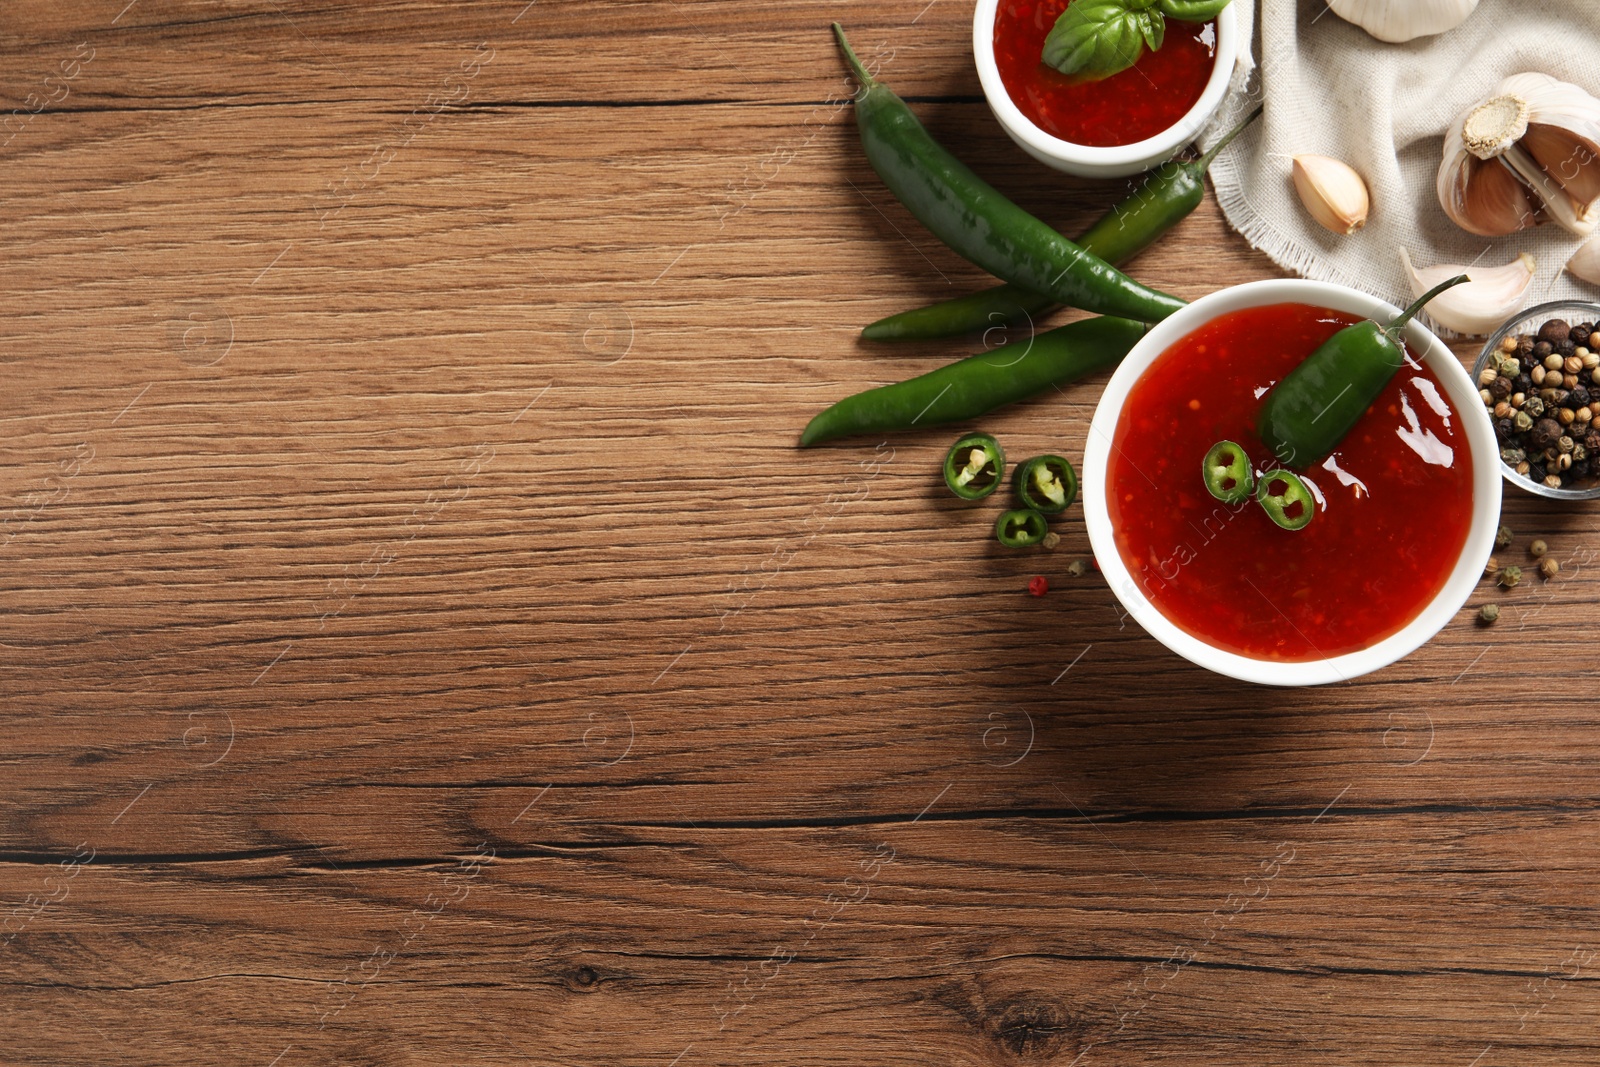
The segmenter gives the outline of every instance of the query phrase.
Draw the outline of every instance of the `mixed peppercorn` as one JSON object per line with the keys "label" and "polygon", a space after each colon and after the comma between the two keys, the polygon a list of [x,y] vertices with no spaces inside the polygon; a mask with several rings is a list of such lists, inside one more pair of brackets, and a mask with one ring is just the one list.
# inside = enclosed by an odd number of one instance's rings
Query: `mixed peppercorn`
{"label": "mixed peppercorn", "polygon": [[1477,379],[1482,400],[1491,413],[1502,460],[1524,477],[1553,489],[1583,488],[1600,479],[1600,336],[1594,323],[1571,324],[1555,318],[1544,323],[1536,333],[1506,336]]}

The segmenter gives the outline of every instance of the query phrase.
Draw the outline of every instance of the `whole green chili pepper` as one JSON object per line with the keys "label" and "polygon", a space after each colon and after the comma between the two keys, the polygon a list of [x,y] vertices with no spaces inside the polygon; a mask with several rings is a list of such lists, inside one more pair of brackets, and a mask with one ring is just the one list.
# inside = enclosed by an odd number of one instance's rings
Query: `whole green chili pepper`
{"label": "whole green chili pepper", "polygon": [[1147,330],[1143,324],[1122,319],[1103,317],[1076,321],[1037,336],[1026,342],[975,355],[906,381],[861,392],[841,400],[813,418],[802,433],[799,444],[804,447],[852,434],[929,427],[974,418],[1001,406],[1034,395],[1046,386],[1075,380],[1120,361]]}
{"label": "whole green chili pepper", "polygon": [[[1206,172],[1220,151],[1263,113],[1260,105],[1197,160],[1166,163],[1080,237],[1078,245],[1116,266],[1132,259],[1196,209],[1204,197]],[[989,328],[1042,316],[1059,306],[1054,300],[1008,283],[881,319],[862,330],[864,340],[895,340],[937,338]]]}
{"label": "whole green chili pepper", "polygon": [[1068,240],[1006,198],[934,141],[903,100],[869,74],[850,48],[840,25],[833,23],[836,38],[862,88],[855,99],[857,124],[868,162],[911,213],[956,252],[1000,278],[1091,313],[1158,322],[1185,305],[1180,299],[1145,287]]}
{"label": "whole green chili pepper", "polygon": [[1274,523],[1286,530],[1297,531],[1309,525],[1315,514],[1315,501],[1306,485],[1298,476],[1286,470],[1278,469],[1265,472],[1257,485],[1256,499]]}
{"label": "whole green chili pepper", "polygon": [[1470,280],[1465,274],[1435,285],[1387,326],[1369,320],[1344,328],[1327,340],[1272,388],[1261,406],[1257,421],[1257,434],[1279,462],[1303,469],[1329,455],[1375,400],[1403,364],[1406,352],[1399,332],[1423,306],[1445,290]]}
{"label": "whole green chili pepper", "polygon": [[1007,510],[998,517],[995,527],[995,535],[1002,545],[1012,548],[1028,547],[1041,543],[1048,533],[1048,523],[1044,515],[1030,508]]}
{"label": "whole green chili pepper", "polygon": [[944,483],[956,496],[969,501],[980,500],[992,494],[1002,482],[1005,460],[1002,448],[994,437],[986,433],[974,433],[959,438],[947,453],[943,466]]}
{"label": "whole green chili pepper", "polygon": [[1075,471],[1067,459],[1055,455],[1042,455],[1028,459],[1016,467],[1013,477],[1013,487],[1018,499],[1024,506],[1047,516],[1052,516],[1063,513],[1076,498],[1078,483]]}
{"label": "whole green chili pepper", "polygon": [[1233,441],[1225,440],[1212,446],[1203,459],[1202,470],[1205,486],[1214,498],[1228,504],[1236,504],[1248,499],[1253,493],[1255,488],[1250,460],[1243,448]]}

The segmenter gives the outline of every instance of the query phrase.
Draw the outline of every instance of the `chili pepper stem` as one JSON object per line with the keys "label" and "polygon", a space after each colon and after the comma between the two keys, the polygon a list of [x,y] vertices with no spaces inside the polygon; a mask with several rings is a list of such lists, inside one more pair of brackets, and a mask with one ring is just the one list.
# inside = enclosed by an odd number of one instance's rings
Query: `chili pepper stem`
{"label": "chili pepper stem", "polygon": [[1236,137],[1264,113],[1264,105],[1258,105],[1237,125],[1222,137],[1220,141],[1202,155],[1197,161],[1198,168],[1202,171],[1206,171],[1219,153]]}
{"label": "chili pepper stem", "polygon": [[1443,292],[1457,285],[1470,281],[1469,275],[1463,274],[1440,283],[1418,298],[1396,319],[1386,327],[1385,332],[1397,333],[1428,303]]}
{"label": "chili pepper stem", "polygon": [[849,43],[842,25],[834,21],[831,26],[837,42],[847,61],[863,92],[871,86],[876,83],[876,79],[863,65]]}

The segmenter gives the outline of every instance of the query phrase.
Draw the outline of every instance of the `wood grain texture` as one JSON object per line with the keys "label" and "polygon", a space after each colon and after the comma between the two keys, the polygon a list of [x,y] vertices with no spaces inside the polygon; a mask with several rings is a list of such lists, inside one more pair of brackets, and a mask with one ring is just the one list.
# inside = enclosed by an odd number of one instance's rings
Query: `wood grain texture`
{"label": "wood grain texture", "polygon": [[[1594,624],[1599,562],[1594,512],[1508,495],[1505,521],[1552,544],[1563,575],[1507,594],[1495,629],[1471,625],[1487,587],[1437,639],[1396,666],[1348,684],[1289,694],[1226,682],[1178,660],[1124,620],[1104,583],[1065,571],[1089,546],[1075,522],[1054,555],[1006,555],[936,484],[944,430],[797,453],[796,432],[821,405],[967,352],[965,341],[880,349],[855,340],[861,323],[983,281],[897,206],[861,160],[826,22],[839,17],[936,132],[1027,208],[1068,231],[1099,215],[1122,187],[1065,180],[1024,159],[989,119],[969,63],[970,6],[949,3],[352,2],[309,0],[11,2],[1,29],[0,354],[9,390],[0,435],[0,1004],[0,1062],[8,1064],[1083,1064],[1592,1064],[1600,1053]],[[1211,203],[1136,265],[1142,280],[1187,298],[1277,271],[1230,232]],[[986,419],[1016,454],[1081,451],[1098,381]]]}

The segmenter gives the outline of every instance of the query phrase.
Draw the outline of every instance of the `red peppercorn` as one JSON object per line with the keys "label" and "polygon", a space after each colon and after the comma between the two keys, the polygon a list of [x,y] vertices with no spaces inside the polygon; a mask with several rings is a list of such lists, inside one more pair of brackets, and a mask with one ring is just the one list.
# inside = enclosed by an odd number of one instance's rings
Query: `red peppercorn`
{"label": "red peppercorn", "polygon": [[1048,584],[1047,579],[1043,576],[1035,576],[1028,582],[1028,591],[1032,596],[1041,597],[1047,593],[1048,589]]}

